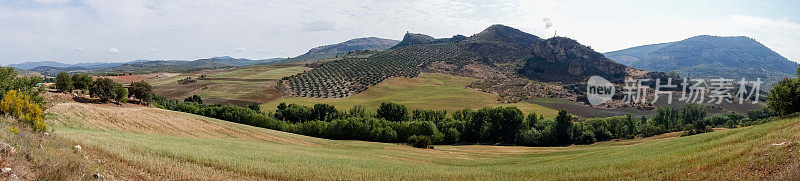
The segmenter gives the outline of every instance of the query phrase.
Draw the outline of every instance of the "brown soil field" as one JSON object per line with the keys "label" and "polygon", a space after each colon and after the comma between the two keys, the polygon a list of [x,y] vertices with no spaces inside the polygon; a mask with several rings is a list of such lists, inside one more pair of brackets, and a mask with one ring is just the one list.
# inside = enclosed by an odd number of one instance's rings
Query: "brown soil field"
{"label": "brown soil field", "polygon": [[124,84],[128,84],[132,82],[136,82],[146,80],[162,78],[166,78],[179,75],[181,74],[173,73],[152,73],[148,74],[137,74],[133,75],[115,76],[96,76],[92,78],[108,78],[115,82]]}

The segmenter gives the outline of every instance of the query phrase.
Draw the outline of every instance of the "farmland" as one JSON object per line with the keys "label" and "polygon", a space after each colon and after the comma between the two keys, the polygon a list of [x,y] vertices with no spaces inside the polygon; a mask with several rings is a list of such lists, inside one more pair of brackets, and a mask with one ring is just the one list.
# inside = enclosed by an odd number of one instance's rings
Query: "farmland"
{"label": "farmland", "polygon": [[[296,74],[308,69],[308,68],[296,65],[280,66],[256,66],[232,69],[221,69],[198,71],[165,78],[148,80],[154,88],[154,92],[158,95],[174,99],[181,99],[196,94],[200,96],[209,103],[235,104],[243,106],[252,103],[264,103],[281,97],[281,94],[274,87],[279,79],[285,76]],[[178,81],[188,77],[197,80],[196,82],[187,84],[179,84]],[[208,76],[204,79],[196,79],[202,75]]]}
{"label": "farmland", "polygon": [[325,103],[333,105],[340,109],[348,109],[354,105],[360,104],[366,106],[369,112],[374,112],[382,102],[393,102],[405,105],[411,109],[426,109],[447,110],[451,112],[465,108],[479,109],[484,107],[507,106],[515,106],[526,113],[535,112],[546,117],[551,117],[555,116],[556,110],[543,107],[535,104],[524,102],[507,104],[501,103],[497,103],[498,96],[494,94],[482,92],[473,89],[465,88],[476,79],[471,78],[447,75],[435,73],[424,73],[419,76],[414,78],[398,77],[388,79],[376,85],[371,87],[365,91],[345,98],[321,98],[299,97],[287,97],[275,100],[263,105],[261,109],[274,111],[279,103],[284,102],[310,106],[317,103]]}

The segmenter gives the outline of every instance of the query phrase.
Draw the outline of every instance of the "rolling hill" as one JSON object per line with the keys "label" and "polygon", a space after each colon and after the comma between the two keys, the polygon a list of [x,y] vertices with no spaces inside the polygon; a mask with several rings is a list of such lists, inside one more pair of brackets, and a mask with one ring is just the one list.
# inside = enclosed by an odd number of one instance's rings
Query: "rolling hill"
{"label": "rolling hill", "polygon": [[737,179],[752,180],[796,180],[800,169],[797,145],[800,118],[779,119],[765,124],[678,138],[674,133],[649,138],[602,142],[589,145],[576,145],[565,147],[530,147],[475,145],[438,145],[433,149],[420,149],[394,144],[341,140],[327,140],[238,124],[191,114],[131,105],[103,105],[68,102],[58,104],[47,110],[48,116],[46,121],[54,127],[53,135],[83,146],[84,157],[101,168],[95,171],[115,180],[164,179],[207,179],[218,180],[231,179],[322,180],[377,180],[388,179],[411,180],[511,180],[521,178],[537,179],[610,180],[624,179],[645,180],[733,180]]}
{"label": "rolling hill", "polygon": [[33,70],[34,68],[41,67],[66,68],[73,68],[92,69],[96,69],[113,67],[125,64],[125,63],[100,62],[80,63],[72,64],[68,64],[52,61],[42,61],[38,62],[25,62],[17,64],[10,64],[6,66],[20,69],[29,70]]}
{"label": "rolling hill", "polygon": [[798,65],[751,38],[742,36],[732,37],[725,37],[702,35],[675,42],[646,45],[605,53],[605,56],[631,67],[645,70],[666,72],[675,71],[684,76],[704,78],[721,77],[736,79],[745,78],[752,80],[759,78],[768,82],[775,83],[783,78],[793,76]]}
{"label": "rolling hill", "polygon": [[287,63],[304,61],[330,58],[345,54],[351,51],[364,50],[384,50],[392,47],[398,44],[400,41],[389,39],[380,38],[374,37],[368,37],[364,38],[357,38],[353,39],[340,43],[328,45],[321,46],[310,49],[307,53],[291,58],[281,61],[283,63]]}
{"label": "rolling hill", "polygon": [[426,35],[407,33],[403,41],[396,46],[388,50],[376,52],[367,57],[344,57],[340,60],[325,62],[308,72],[289,77],[279,85],[290,91],[287,95],[303,97],[337,98],[351,96],[392,77],[417,77],[421,71],[476,78],[481,82],[472,87],[499,94],[502,100],[514,102],[532,97],[571,97],[571,94],[561,89],[559,84],[549,83],[563,83],[568,84],[582,81],[592,75],[600,75],[608,78],[615,82],[621,81],[626,74],[627,67],[611,60],[572,39],[561,37],[542,39],[538,37],[504,25],[493,25],[481,32],[469,37],[457,35],[451,38],[436,39]]}

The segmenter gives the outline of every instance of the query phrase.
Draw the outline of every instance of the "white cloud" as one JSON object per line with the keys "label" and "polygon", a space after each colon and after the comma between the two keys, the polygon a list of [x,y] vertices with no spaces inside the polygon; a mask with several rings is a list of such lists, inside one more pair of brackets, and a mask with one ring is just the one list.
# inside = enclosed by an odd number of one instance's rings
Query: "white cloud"
{"label": "white cloud", "polygon": [[115,54],[120,52],[120,50],[116,48],[110,48],[106,51],[109,53]]}
{"label": "white cloud", "polygon": [[[671,8],[657,9],[662,4],[640,3],[627,3],[555,1],[518,1],[514,0],[486,1],[433,0],[427,1],[359,1],[353,0],[331,1],[304,1],[300,3],[288,0],[255,1],[241,0],[217,1],[173,0],[168,1],[148,0],[115,1],[99,0],[43,0],[40,6],[15,6],[0,2],[0,46],[0,63],[15,63],[23,61],[56,60],[67,62],[88,61],[120,61],[140,59],[189,59],[213,57],[233,53],[237,56],[256,59],[275,57],[291,57],[304,53],[309,49],[317,46],[345,41],[352,38],[372,36],[399,39],[408,31],[428,34],[437,37],[449,37],[455,34],[472,35],[493,24],[505,24],[544,38],[552,37],[556,30],[560,36],[568,36],[601,51],[610,51],[638,45],[681,40],[699,34],[750,36],[792,60],[800,61],[800,52],[792,50],[800,46],[797,24],[788,19],[767,18],[751,15],[730,15],[723,11],[720,16],[702,17],[683,12],[675,13]],[[75,47],[82,47],[83,51],[53,51]],[[662,10],[664,14],[647,13]],[[692,1],[674,3],[683,5]],[[698,12],[712,12],[713,9]]]}
{"label": "white cloud", "polygon": [[309,22],[304,24],[303,30],[308,31],[331,31],[336,29],[336,23],[331,21],[321,21],[317,20],[319,21],[315,21]]}

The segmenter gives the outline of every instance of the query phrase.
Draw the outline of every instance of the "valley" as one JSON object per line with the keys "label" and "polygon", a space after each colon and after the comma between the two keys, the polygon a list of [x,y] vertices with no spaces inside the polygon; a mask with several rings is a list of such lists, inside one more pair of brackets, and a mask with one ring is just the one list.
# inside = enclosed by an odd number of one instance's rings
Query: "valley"
{"label": "valley", "polygon": [[0,40],[0,162],[0,180],[464,180],[800,180],[800,55],[792,48],[800,46],[800,25],[794,2],[707,1],[621,2],[569,1],[383,1],[369,2],[281,1],[127,1],[37,0],[33,1],[0,1],[0,21],[0,32],[7,36]]}
{"label": "valley", "polygon": [[765,178],[782,179],[798,173],[797,143],[800,118],[784,118],[766,124],[687,137],[678,137],[674,134],[628,140],[618,140],[585,145],[562,147],[537,147],[466,145],[455,146],[437,145],[435,149],[420,149],[394,144],[354,141],[322,139],[259,128],[189,114],[132,105],[116,106],[65,102],[48,109],[48,122],[54,126],[55,134],[83,146],[90,157],[105,168],[103,173],[114,173],[112,179],[223,179],[232,177],[258,179],[371,180],[391,177],[395,179],[501,179],[554,177],[568,179],[599,179],[616,178],[639,179],[743,179]]}

